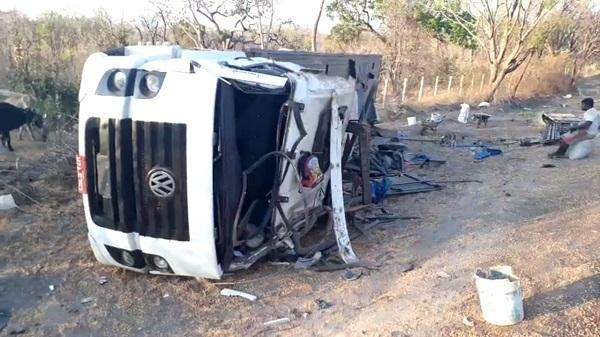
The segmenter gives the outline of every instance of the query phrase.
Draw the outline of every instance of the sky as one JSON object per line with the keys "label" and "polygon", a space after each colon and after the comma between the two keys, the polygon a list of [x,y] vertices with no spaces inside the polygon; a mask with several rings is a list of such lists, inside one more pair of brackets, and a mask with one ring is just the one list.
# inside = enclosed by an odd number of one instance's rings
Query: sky
{"label": "sky", "polygon": [[[0,11],[6,11],[15,9],[32,17],[36,17],[45,12],[53,11],[68,14],[75,14],[87,16],[91,16],[99,10],[103,8],[114,17],[117,19],[134,20],[148,11],[150,7],[147,0],[0,0]],[[312,27],[317,14],[320,3],[320,0],[276,0],[276,17],[282,20],[292,19],[297,24],[304,27]],[[321,20],[320,31],[328,31],[333,24],[327,16],[323,15]]]}

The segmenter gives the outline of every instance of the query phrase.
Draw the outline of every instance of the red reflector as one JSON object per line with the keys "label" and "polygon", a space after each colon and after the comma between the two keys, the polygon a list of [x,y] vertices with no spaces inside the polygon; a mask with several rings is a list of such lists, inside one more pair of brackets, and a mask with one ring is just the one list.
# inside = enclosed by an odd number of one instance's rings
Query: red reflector
{"label": "red reflector", "polygon": [[78,182],[78,189],[79,193],[83,194],[87,194],[87,190],[86,169],[86,164],[85,157],[77,154],[76,159],[77,172]]}
{"label": "red reflector", "polygon": [[312,188],[319,184],[323,179],[323,174],[320,167],[318,158],[308,153],[301,157],[298,163],[300,172],[302,179],[302,186]]}

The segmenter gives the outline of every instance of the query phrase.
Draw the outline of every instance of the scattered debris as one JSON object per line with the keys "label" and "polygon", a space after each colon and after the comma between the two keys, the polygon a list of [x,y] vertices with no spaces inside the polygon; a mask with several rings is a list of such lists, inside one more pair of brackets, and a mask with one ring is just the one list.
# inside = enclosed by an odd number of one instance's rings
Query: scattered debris
{"label": "scattered debris", "polygon": [[488,120],[490,119],[492,115],[491,114],[483,113],[475,113],[474,112],[473,117],[477,122],[477,128],[478,128],[483,124],[484,127],[487,127]]}
{"label": "scattered debris", "polygon": [[448,133],[442,137],[440,141],[440,145],[447,146],[451,147],[452,148],[456,147],[457,143],[457,135],[454,133]]}
{"label": "scattered debris", "polygon": [[512,196],[511,193],[506,192],[505,195],[505,197],[511,197]]}
{"label": "scattered debris", "polygon": [[286,317],[282,318],[276,319],[269,321],[267,321],[262,324],[265,326],[270,326],[282,324],[291,322],[290,318]]}
{"label": "scattered debris", "polygon": [[533,146],[534,145],[538,145],[542,144],[541,140],[535,140],[524,138],[526,139],[520,139],[519,142],[520,146],[525,147]]}
{"label": "scattered debris", "polygon": [[431,115],[430,120],[434,122],[442,122],[445,118],[446,117],[438,113],[431,113]]}
{"label": "scattered debris", "polygon": [[413,216],[400,216],[392,214],[382,214],[378,215],[371,215],[366,217],[365,219],[371,221],[376,221],[378,220],[382,222],[390,222],[398,220],[416,220],[421,219],[421,217]]}
{"label": "scattered debris", "polygon": [[27,329],[25,328],[16,328],[18,329],[14,329],[9,332],[9,335],[19,335],[23,334],[27,332]]}
{"label": "scattered debris", "polygon": [[98,279],[98,283],[101,285],[105,285],[104,284],[108,283],[108,280],[106,276],[102,276]]}
{"label": "scattered debris", "polygon": [[464,103],[462,105],[461,103],[461,108],[460,113],[457,120],[461,123],[465,124],[469,122],[468,121],[470,116],[470,107],[468,104]]}
{"label": "scattered debris", "polygon": [[489,148],[485,146],[481,146],[476,150],[474,152],[473,157],[475,161],[481,161],[489,157],[500,155],[504,152],[503,151],[499,149]]}
{"label": "scattered debris", "polygon": [[166,292],[163,296],[164,299],[165,297],[165,299],[170,297],[171,296],[167,293]]}
{"label": "scattered debris", "polygon": [[351,263],[327,263],[323,265],[316,266],[313,271],[320,272],[330,272],[342,270],[350,268],[366,267],[363,263],[359,262],[355,262]]}
{"label": "scattered debris", "polygon": [[479,180],[472,179],[468,180],[436,180],[435,183],[440,184],[451,184],[470,183],[476,183],[483,184],[483,181]]}
{"label": "scattered debris", "polygon": [[542,121],[545,123],[546,127],[541,140],[543,144],[551,145],[557,142],[562,134],[568,131],[571,127],[580,123],[582,119],[570,113],[542,113]]}
{"label": "scattered debris", "polygon": [[318,309],[323,310],[325,310],[332,307],[334,305],[322,299],[317,299],[316,301],[315,299],[316,306],[317,304]]}
{"label": "scattered debris", "polygon": [[[10,189],[14,192],[20,195],[26,199],[30,201],[36,205],[39,206],[42,204],[37,200],[33,198],[29,195],[18,188],[12,185],[6,183],[2,183],[4,186]],[[17,161],[17,165],[16,163],[17,169],[18,172],[18,158]],[[16,206],[17,208],[19,207],[17,206]]]}
{"label": "scattered debris", "polygon": [[445,278],[447,279],[451,277],[447,272],[443,271],[438,271],[436,274],[437,276],[441,278]]}
{"label": "scattered debris", "polygon": [[253,302],[257,300],[257,296],[247,293],[240,291],[227,288],[225,288],[221,290],[220,294],[224,296],[231,297],[235,296],[236,297],[241,297]]}
{"label": "scattered debris", "polygon": [[413,270],[414,268],[414,264],[410,263],[405,263],[407,264],[403,264],[399,265],[399,268],[400,272],[405,273]]}
{"label": "scattered debris", "polygon": [[390,179],[386,178],[382,178],[384,179],[376,180],[371,180],[371,197],[373,201],[373,203],[378,204],[383,200],[386,194],[387,194],[391,187],[391,183]]}
{"label": "scattered debris", "polygon": [[292,263],[289,262],[283,261],[269,261],[270,266],[271,265],[278,266],[288,266]]}
{"label": "scattered debris", "polygon": [[294,268],[297,269],[308,269],[322,259],[322,255],[321,251],[317,251],[312,257],[299,257],[295,263],[294,264]]}
{"label": "scattered debris", "polygon": [[479,103],[478,107],[481,108],[485,108],[490,107],[491,104],[489,102],[484,101],[480,103]]}
{"label": "scattered debris", "polygon": [[85,297],[87,298],[83,298],[80,302],[80,304],[85,304],[95,301],[95,298],[93,297]]}
{"label": "scattered debris", "polygon": [[11,209],[16,208],[18,207],[15,202],[13,197],[10,193],[6,195],[0,195],[0,210],[7,210]]}
{"label": "scattered debris", "polygon": [[430,159],[427,155],[423,154],[414,154],[412,158],[411,158],[409,162],[416,165],[419,165],[419,168],[424,168],[422,167],[428,166],[432,163],[440,165],[445,164],[446,164],[446,161],[444,160]]}
{"label": "scattered debris", "polygon": [[540,167],[543,168],[556,168],[556,165],[552,164],[544,164]]}
{"label": "scattered debris", "polygon": [[10,315],[9,313],[4,311],[0,311],[0,332],[5,328],[9,321],[11,316]]}
{"label": "scattered debris", "polygon": [[430,118],[426,120],[421,122],[421,127],[420,135],[423,136],[426,134],[427,130],[431,130],[434,133],[436,133],[438,128],[440,124],[444,121],[445,117],[437,113],[433,113]]}
{"label": "scattered debris", "polygon": [[572,94],[566,94],[568,95],[564,95],[563,98],[565,99],[569,99],[573,97]]}
{"label": "scattered debris", "polygon": [[51,284],[51,285],[48,286],[49,289],[52,293],[55,289],[55,286]]}
{"label": "scattered debris", "polygon": [[474,327],[474,323],[473,321],[468,318],[470,317],[464,316],[462,320],[463,324],[465,324],[465,325],[470,327]]}
{"label": "scattered debris", "polygon": [[346,269],[346,270],[343,276],[345,280],[350,281],[354,281],[358,279],[362,276],[362,272],[359,268],[355,271],[351,269]]}
{"label": "scattered debris", "polygon": [[418,193],[429,192],[439,190],[443,187],[431,181],[422,180],[409,174],[405,174],[399,177],[393,177],[389,178],[392,182],[391,190],[387,195],[400,195]]}

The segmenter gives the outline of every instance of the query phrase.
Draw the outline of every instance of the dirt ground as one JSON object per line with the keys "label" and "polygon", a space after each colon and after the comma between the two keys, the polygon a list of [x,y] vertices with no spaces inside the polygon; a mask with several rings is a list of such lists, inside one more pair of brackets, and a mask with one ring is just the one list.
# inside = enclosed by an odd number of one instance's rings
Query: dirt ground
{"label": "dirt ground", "polygon": [[[21,210],[0,211],[0,335],[47,336],[391,336],[488,336],[492,337],[529,336],[533,337],[600,336],[600,169],[600,148],[588,159],[577,161],[546,159],[552,148],[540,146],[520,147],[516,139],[538,136],[542,128],[537,119],[542,111],[578,112],[578,96],[568,99],[557,97],[534,100],[516,106],[490,107],[493,116],[487,128],[478,129],[455,122],[458,110],[440,109],[448,117],[436,134],[457,133],[460,144],[480,140],[503,150],[504,154],[475,163],[468,148],[451,148],[432,143],[406,141],[409,151],[448,161],[439,167],[409,168],[412,174],[436,181],[478,180],[482,183],[445,183],[442,191],[389,198],[384,201],[386,210],[420,219],[380,225],[352,242],[356,253],[370,267],[362,269],[362,277],[354,281],[344,280],[343,271],[323,273],[263,262],[246,272],[226,276],[221,282],[143,275],[101,265],[95,261],[87,241],[81,202],[75,190],[75,179],[66,159],[58,162],[47,144],[14,140],[15,154],[0,154],[0,194],[14,193]],[[474,282],[474,269],[502,264],[512,266],[524,285],[525,321],[511,327],[495,327],[483,321]],[[258,295],[256,302],[220,296],[218,291],[225,286]],[[599,79],[588,79],[580,85],[583,95],[598,95]],[[417,137],[417,130],[406,128],[399,122],[384,126]],[[266,327],[264,322],[287,317],[290,322]],[[552,168],[541,168],[545,164],[556,165]],[[410,263],[415,269],[405,271]]]}

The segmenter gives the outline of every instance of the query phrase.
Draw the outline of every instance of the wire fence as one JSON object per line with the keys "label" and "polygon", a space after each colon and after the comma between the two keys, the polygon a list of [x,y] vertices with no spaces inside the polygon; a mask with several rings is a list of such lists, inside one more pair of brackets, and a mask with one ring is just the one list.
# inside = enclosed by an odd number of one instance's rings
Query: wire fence
{"label": "wire fence", "polygon": [[[446,101],[450,98],[458,98],[462,99],[471,98],[481,98],[489,89],[489,73],[481,71],[476,73],[429,77],[424,76],[416,77],[406,77],[401,80],[399,84],[392,85],[390,78],[384,78],[380,85],[381,101],[385,107],[387,103],[393,99],[395,103],[406,104],[411,104],[423,102],[440,101]],[[521,73],[515,73],[515,76],[506,79],[504,86],[514,88]],[[555,72],[568,76],[572,71],[568,66]],[[540,80],[539,78],[530,78],[533,76],[526,76],[525,81]]]}

